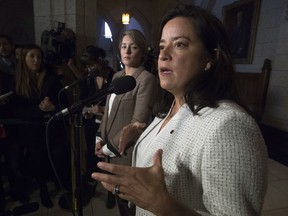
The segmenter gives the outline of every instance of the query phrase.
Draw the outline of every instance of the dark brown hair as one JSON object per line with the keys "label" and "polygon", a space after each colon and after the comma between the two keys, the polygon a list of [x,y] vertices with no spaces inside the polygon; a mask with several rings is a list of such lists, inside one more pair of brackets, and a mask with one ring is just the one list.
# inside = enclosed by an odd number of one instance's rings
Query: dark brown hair
{"label": "dark brown hair", "polygon": [[[186,102],[193,113],[194,114],[198,114],[199,110],[205,107],[212,107],[214,108],[218,106],[217,102],[220,100],[231,100],[238,101],[238,98],[235,83],[234,74],[234,67],[231,56],[228,36],[221,21],[209,12],[199,7],[190,5],[179,4],[173,9],[167,12],[161,23],[160,34],[161,36],[163,28],[168,21],[176,17],[184,17],[190,19],[198,36],[206,49],[212,58],[212,65],[210,69],[201,73],[191,81],[185,90],[184,96]],[[163,90],[161,97],[165,100],[157,105],[155,110],[157,115],[167,111],[173,100],[173,98],[168,91]],[[215,54],[215,49],[219,50],[216,56]]]}

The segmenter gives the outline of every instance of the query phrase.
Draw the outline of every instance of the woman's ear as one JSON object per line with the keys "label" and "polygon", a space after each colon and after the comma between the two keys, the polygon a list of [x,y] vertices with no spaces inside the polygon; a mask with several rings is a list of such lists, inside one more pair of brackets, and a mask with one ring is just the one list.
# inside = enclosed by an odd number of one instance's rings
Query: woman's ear
{"label": "woman's ear", "polygon": [[213,62],[216,62],[219,58],[219,49],[217,48],[216,47],[213,51],[213,55],[208,59],[206,64],[205,71],[209,70],[212,66]]}
{"label": "woman's ear", "polygon": [[213,55],[213,59],[217,61],[219,60],[220,54],[220,49],[218,48],[216,48],[212,51],[214,51]]}

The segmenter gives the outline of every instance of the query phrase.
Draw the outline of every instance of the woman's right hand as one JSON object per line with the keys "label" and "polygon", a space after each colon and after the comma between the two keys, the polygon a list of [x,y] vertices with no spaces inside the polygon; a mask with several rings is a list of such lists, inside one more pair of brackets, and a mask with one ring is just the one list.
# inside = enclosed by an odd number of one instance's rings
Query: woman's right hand
{"label": "woman's right hand", "polygon": [[93,108],[89,107],[84,107],[82,111],[82,116],[86,119],[91,119],[94,115],[92,111],[90,110]]}
{"label": "woman's right hand", "polygon": [[100,158],[104,158],[106,155],[104,153],[102,147],[103,149],[103,146],[101,142],[101,141],[97,142],[96,142],[95,146],[95,150],[94,154],[98,157]]}
{"label": "woman's right hand", "polygon": [[85,119],[91,119],[94,115],[101,114],[102,114],[102,112],[103,108],[100,105],[96,104],[96,105],[89,107],[84,107],[82,111],[82,114]]}

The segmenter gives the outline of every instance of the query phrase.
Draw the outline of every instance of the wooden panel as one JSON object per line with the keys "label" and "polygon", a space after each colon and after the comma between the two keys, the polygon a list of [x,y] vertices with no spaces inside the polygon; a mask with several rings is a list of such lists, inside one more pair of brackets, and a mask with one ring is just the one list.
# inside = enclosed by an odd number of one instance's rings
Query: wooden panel
{"label": "wooden panel", "polygon": [[236,82],[239,95],[240,99],[247,108],[256,119],[256,120],[260,121],[263,115],[265,107],[267,93],[269,81],[271,70],[271,60],[269,59],[265,59],[263,64],[262,71],[259,73],[240,72],[236,72]]}

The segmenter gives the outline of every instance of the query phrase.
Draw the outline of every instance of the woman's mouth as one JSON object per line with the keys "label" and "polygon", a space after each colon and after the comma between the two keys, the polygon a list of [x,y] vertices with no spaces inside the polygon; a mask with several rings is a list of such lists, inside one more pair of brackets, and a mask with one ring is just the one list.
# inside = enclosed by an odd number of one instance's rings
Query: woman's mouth
{"label": "woman's mouth", "polygon": [[159,71],[161,75],[165,75],[173,73],[172,72],[172,70],[168,68],[164,67],[161,67]]}

